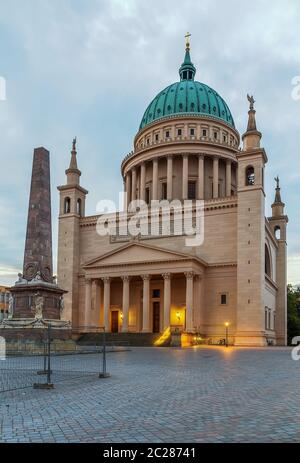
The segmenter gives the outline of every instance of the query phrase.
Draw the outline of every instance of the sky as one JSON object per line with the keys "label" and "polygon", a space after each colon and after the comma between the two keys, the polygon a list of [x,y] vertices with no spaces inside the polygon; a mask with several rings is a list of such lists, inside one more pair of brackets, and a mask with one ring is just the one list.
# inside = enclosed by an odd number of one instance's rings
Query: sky
{"label": "sky", "polygon": [[0,103],[0,284],[14,284],[22,267],[33,151],[34,147],[43,146],[50,150],[54,257],[56,265],[58,198],[57,185],[64,184],[73,136],[78,138],[78,163],[82,173],[81,184],[89,190],[86,208],[87,215],[95,214],[97,202],[102,199],[118,200],[118,194],[123,188],[120,170],[121,161],[132,148],[134,138],[147,105],[161,89],[178,80],[178,69],[184,58],[184,36],[188,30],[191,34],[191,57],[197,69],[196,79],[207,84],[220,93],[231,109],[238,130],[243,133],[246,129],[248,105],[246,93],[254,94],[256,102],[258,128],[263,134],[262,144],[266,150],[269,160],[266,171],[266,216],[272,215],[270,206],[274,198],[275,176],[280,175],[283,199],[289,217],[288,236],[288,281],[293,284],[300,283],[300,228],[299,205],[300,161],[300,100],[292,98],[292,79],[300,75],[300,4],[298,0],[253,0],[249,2],[234,0],[150,0],[9,0],[0,0],[0,76],[6,81],[6,99]]}

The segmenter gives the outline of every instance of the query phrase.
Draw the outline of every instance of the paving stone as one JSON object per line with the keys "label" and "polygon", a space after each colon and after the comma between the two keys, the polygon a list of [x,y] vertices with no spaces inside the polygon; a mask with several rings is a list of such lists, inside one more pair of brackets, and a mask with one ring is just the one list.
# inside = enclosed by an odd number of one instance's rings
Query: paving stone
{"label": "paving stone", "polygon": [[[151,442],[156,443],[171,442],[175,443],[202,442],[300,442],[300,417],[298,412],[300,397],[300,363],[292,361],[290,349],[281,348],[261,349],[201,348],[181,350],[175,349],[134,348],[130,351],[108,355],[108,369],[112,377],[104,380],[98,379],[99,358],[92,355],[80,356],[70,356],[67,361],[69,369],[66,376],[62,372],[56,376],[55,389],[50,391],[35,390],[31,388],[0,393],[0,442]],[[74,378],[70,368],[79,371],[84,363],[85,370]],[[27,361],[24,357],[24,370]]]}

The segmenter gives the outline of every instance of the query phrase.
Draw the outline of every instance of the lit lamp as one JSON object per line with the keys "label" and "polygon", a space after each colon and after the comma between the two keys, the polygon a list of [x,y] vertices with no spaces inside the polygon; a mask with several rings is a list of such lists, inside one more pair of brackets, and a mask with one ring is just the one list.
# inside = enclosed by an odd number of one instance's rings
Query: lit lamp
{"label": "lit lamp", "polygon": [[124,317],[123,312],[120,313],[120,318],[123,323],[123,319]]}
{"label": "lit lamp", "polygon": [[180,322],[181,320],[181,314],[182,313],[178,312],[176,314],[177,321]]}
{"label": "lit lamp", "polygon": [[226,322],[225,325],[226,333],[225,344],[227,348],[228,346],[228,334],[229,322]]}

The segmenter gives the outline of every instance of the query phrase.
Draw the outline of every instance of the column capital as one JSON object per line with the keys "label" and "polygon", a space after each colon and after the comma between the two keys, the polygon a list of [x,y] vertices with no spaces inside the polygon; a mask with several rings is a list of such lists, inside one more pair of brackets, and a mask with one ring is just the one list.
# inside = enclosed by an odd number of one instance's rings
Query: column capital
{"label": "column capital", "polygon": [[163,273],[162,276],[164,280],[170,280],[172,278],[172,274],[170,273]]}
{"label": "column capital", "polygon": [[143,280],[144,281],[149,281],[151,278],[152,277],[148,274],[144,274],[146,275],[141,275],[141,277]]}
{"label": "column capital", "polygon": [[205,156],[203,153],[199,153],[198,156],[198,158],[203,160]]}
{"label": "column capital", "polygon": [[195,275],[196,274],[192,271],[189,271],[184,273],[186,278],[186,279],[190,280],[193,280]]}
{"label": "column capital", "polygon": [[85,284],[92,284],[92,278],[90,277],[85,277]]}
{"label": "column capital", "polygon": [[126,275],[122,276],[121,277],[122,281],[125,282],[129,282],[130,280],[130,276]]}
{"label": "column capital", "polygon": [[107,284],[108,283],[111,281],[111,277],[107,276],[105,277],[103,277],[101,278],[103,282]]}

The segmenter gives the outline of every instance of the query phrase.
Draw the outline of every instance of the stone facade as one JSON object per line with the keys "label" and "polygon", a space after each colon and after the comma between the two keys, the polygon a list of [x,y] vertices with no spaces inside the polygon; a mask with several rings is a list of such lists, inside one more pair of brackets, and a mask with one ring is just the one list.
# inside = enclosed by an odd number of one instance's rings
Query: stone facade
{"label": "stone facade", "polygon": [[[121,230],[133,214],[132,203],[139,200],[147,204],[156,200],[180,201],[190,200],[191,215],[196,216],[196,201],[202,201],[204,212],[204,243],[196,247],[187,246],[186,235],[179,236],[171,232],[169,236],[153,235],[133,237],[128,234],[117,233],[112,236],[100,236],[97,232],[97,224],[101,216],[85,216],[86,190],[80,186],[80,172],[77,166],[76,151],[73,145],[66,184],[59,187],[60,198],[58,254],[58,283],[66,290],[64,318],[72,322],[72,326],[84,332],[103,326],[111,332],[162,333],[169,329],[189,333],[199,333],[210,342],[217,342],[225,337],[225,323],[229,323],[230,342],[239,345],[265,346],[268,342],[286,345],[286,230],[287,218],[284,214],[284,204],[276,196],[271,219],[265,217],[264,175],[267,156],[261,145],[261,135],[256,128],[254,102],[249,96],[250,106],[247,131],[243,136],[243,147],[240,149],[240,136],[233,124],[210,114],[170,114],[143,126],[134,139],[134,150],[126,156],[121,165],[125,196],[124,210],[129,212],[127,217],[117,216],[116,221]],[[171,222],[175,220],[175,213],[171,211]]]}

